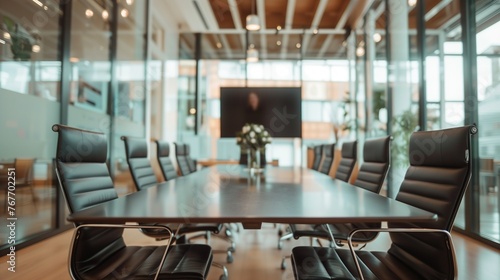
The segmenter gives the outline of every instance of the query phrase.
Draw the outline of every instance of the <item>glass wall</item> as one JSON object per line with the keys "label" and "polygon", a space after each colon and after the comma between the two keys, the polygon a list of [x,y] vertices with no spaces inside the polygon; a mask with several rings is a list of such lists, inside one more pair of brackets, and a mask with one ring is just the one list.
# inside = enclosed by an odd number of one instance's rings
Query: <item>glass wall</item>
{"label": "glass wall", "polygon": [[[82,0],[66,1],[49,0],[45,1],[20,0],[16,1],[0,0],[0,129],[2,133],[0,140],[0,199],[2,203],[0,213],[2,220],[9,214],[6,203],[7,169],[16,168],[16,217],[20,218],[16,230],[16,248],[22,248],[27,243],[42,239],[67,228],[69,224],[65,220],[67,213],[60,195],[54,172],[54,163],[57,134],[51,131],[52,124],[63,123],[80,128],[103,132],[108,136],[110,167],[119,195],[132,191],[132,182],[125,162],[124,147],[119,137],[123,135],[146,137],[146,127],[147,102],[149,94],[148,81],[161,79],[159,73],[155,73],[150,77],[146,76],[147,55],[148,11],[149,1]],[[8,228],[2,227],[0,231],[0,252],[7,248]],[[71,25],[60,24],[69,21]]]}
{"label": "glass wall", "polygon": [[[60,42],[61,28],[59,24],[61,13],[58,0],[44,3],[28,0],[11,1],[0,0],[0,130],[3,134],[0,138],[0,198],[1,204],[0,219],[5,220],[7,216],[19,218],[16,228],[16,245],[39,235],[55,229],[57,225],[56,186],[53,164],[56,136],[51,130],[51,126],[60,121],[60,88],[61,66]],[[7,190],[7,170],[15,168],[16,189],[11,192],[15,194],[15,200],[7,200],[6,196],[13,197]],[[8,247],[7,240],[10,232],[8,227],[2,226],[0,230],[0,251]]]}
{"label": "glass wall", "polygon": [[491,21],[485,23],[484,19],[485,15],[479,12],[476,17],[477,23],[477,35],[476,35],[478,93],[479,141],[479,190],[477,190],[479,194],[479,234],[484,237],[498,243],[500,240],[500,197],[499,193],[500,171],[500,112],[498,109],[500,105],[500,36],[500,20],[498,19]]}

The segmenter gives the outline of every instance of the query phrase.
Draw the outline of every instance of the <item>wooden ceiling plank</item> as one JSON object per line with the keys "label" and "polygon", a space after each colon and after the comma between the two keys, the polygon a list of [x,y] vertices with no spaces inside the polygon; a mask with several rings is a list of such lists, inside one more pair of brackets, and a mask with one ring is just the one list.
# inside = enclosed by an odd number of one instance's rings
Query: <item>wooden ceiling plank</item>
{"label": "wooden ceiling plank", "polygon": [[324,40],[323,44],[318,53],[317,57],[319,58],[323,58],[324,55],[327,50],[331,44],[334,35],[333,34],[329,34],[325,40]]}
{"label": "wooden ceiling plank", "polygon": [[[317,29],[320,22],[322,18],[329,0],[321,0],[316,10],[310,29],[312,30]],[[310,33],[305,34],[302,44],[303,52],[305,54],[307,50],[311,39],[311,33]]]}
{"label": "wooden ceiling plank", "polygon": [[425,17],[425,21],[427,21],[434,17],[435,16],[444,8],[454,0],[442,0],[435,6],[425,14],[424,19]]}
{"label": "wooden ceiling plank", "polygon": [[350,1],[348,6],[345,10],[337,24],[338,25],[334,28],[338,30],[344,29],[346,23],[354,8],[358,3],[358,0],[354,0]]}

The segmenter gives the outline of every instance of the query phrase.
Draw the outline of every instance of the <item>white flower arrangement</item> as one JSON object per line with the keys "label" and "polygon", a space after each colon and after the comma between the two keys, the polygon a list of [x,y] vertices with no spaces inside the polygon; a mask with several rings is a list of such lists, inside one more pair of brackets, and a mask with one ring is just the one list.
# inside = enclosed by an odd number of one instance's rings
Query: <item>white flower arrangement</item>
{"label": "white flower arrangement", "polygon": [[245,124],[240,132],[237,133],[236,141],[238,145],[247,145],[255,149],[263,149],[266,145],[271,143],[272,139],[268,131],[266,131],[263,125],[255,124]]}

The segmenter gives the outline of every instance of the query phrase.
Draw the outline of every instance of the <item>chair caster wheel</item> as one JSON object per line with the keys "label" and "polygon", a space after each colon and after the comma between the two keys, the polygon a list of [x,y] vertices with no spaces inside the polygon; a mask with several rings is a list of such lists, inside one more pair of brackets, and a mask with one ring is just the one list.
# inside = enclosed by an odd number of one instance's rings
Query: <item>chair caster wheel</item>
{"label": "chair caster wheel", "polygon": [[232,235],[232,233],[230,229],[226,229],[225,231],[225,235],[228,237],[231,237]]}
{"label": "chair caster wheel", "polygon": [[280,241],[279,240],[277,248],[280,250],[283,248],[283,243],[284,242]]}
{"label": "chair caster wheel", "polygon": [[227,255],[227,258],[226,259],[227,263],[232,263],[234,260],[232,253],[229,251]]}
{"label": "chair caster wheel", "polygon": [[221,275],[219,278],[219,280],[228,280],[228,277],[225,275]]}
{"label": "chair caster wheel", "polygon": [[232,246],[228,248],[228,252],[229,251],[233,253],[235,252],[235,248],[236,247]]}
{"label": "chair caster wheel", "polygon": [[286,270],[286,261],[284,258],[281,263],[281,270]]}

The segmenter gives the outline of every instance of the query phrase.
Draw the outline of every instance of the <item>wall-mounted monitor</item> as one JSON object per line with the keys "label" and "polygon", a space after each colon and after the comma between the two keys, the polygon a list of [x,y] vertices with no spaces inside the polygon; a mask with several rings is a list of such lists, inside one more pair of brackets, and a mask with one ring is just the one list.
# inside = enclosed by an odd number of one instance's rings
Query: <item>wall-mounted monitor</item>
{"label": "wall-mounted monitor", "polygon": [[301,87],[221,87],[220,101],[221,105],[220,119],[221,137],[235,137],[236,135],[246,123],[254,123],[261,124],[268,130],[272,137],[295,138],[301,138],[302,134]]}

